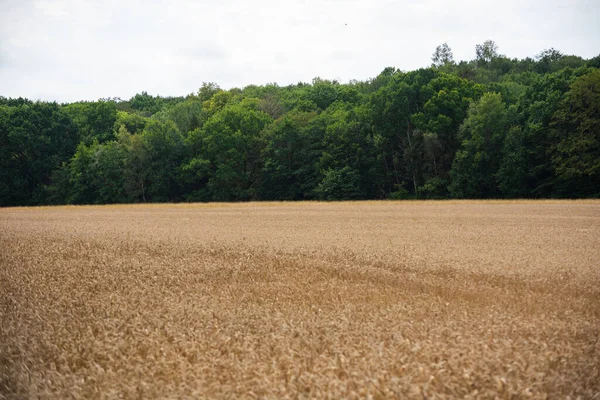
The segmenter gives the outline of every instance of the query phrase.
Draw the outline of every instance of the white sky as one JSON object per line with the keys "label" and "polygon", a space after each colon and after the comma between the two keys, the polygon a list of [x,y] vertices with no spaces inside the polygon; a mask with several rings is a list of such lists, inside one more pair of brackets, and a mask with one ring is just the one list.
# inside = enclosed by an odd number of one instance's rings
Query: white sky
{"label": "white sky", "polygon": [[544,49],[553,47],[565,53],[590,58],[600,54],[600,0],[504,0],[500,1],[452,0],[346,0],[221,0],[0,0],[0,95],[65,102],[112,97],[128,98],[144,90],[153,95],[183,95],[197,91],[202,82],[217,82],[222,88],[243,87],[250,84],[310,82],[315,76],[346,82],[351,79],[364,80],[376,75],[389,65],[406,71],[429,65],[431,55],[437,45],[447,42],[453,50],[455,60],[473,60],[475,45],[487,39],[495,40],[501,53],[511,57],[532,57]]}

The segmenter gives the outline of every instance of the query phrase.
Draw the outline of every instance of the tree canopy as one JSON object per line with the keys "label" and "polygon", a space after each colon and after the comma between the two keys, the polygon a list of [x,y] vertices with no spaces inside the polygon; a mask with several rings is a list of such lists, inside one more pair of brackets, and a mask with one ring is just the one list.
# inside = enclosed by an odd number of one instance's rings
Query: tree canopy
{"label": "tree canopy", "polygon": [[143,202],[419,198],[479,198],[600,197],[600,56],[587,60],[550,48],[526,59],[511,59],[499,53],[496,42],[489,40],[475,46],[474,60],[456,62],[447,42],[434,49],[431,67],[407,72],[389,66],[371,80],[345,82],[316,78],[311,82],[282,86],[271,84],[224,90],[215,83],[204,83],[195,93],[178,97],[161,97],[142,92],[127,100],[111,99],[63,104],[0,97],[0,206],[48,204],[93,204]]}

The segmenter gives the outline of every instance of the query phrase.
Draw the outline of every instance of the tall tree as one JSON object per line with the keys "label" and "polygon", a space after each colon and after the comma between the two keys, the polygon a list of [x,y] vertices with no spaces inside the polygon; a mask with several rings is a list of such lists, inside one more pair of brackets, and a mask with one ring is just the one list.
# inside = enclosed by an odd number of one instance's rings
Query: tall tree
{"label": "tall tree", "polygon": [[555,138],[552,134],[550,124],[555,113],[559,108],[572,84],[578,77],[591,71],[586,68],[580,68],[576,70],[566,68],[557,72],[544,75],[537,75],[532,81],[519,99],[517,106],[519,124],[523,130],[524,144],[527,162],[527,174],[526,179],[529,190],[529,195],[535,197],[551,197],[561,190],[557,185],[558,183],[555,170],[552,164],[552,158],[550,150],[555,144]]}
{"label": "tall tree", "polygon": [[453,58],[453,54],[450,48],[447,43],[443,43],[443,44],[436,47],[436,49],[431,58],[434,67],[441,67],[450,64],[454,62]]}
{"label": "tall tree", "polygon": [[87,145],[92,144],[95,140],[101,143],[110,140],[114,139],[113,131],[115,123],[117,119],[117,111],[116,104],[112,101],[98,101],[96,102],[81,102],[69,104],[63,107],[64,109],[78,127],[80,140]]}
{"label": "tall tree", "polygon": [[131,108],[139,112],[148,117],[156,113],[161,110],[164,105],[164,99],[159,96],[154,96],[150,95],[145,91],[137,94],[129,100],[129,104]]}
{"label": "tall tree", "polygon": [[211,99],[213,95],[221,91],[222,90],[219,86],[219,85],[213,82],[203,82],[199,90],[198,91],[198,96],[199,100],[203,102]]}
{"label": "tall tree", "polygon": [[160,201],[174,201],[181,200],[182,195],[177,178],[181,161],[185,152],[184,136],[179,131],[174,122],[170,121],[163,122],[156,120],[151,120],[144,130],[141,136],[144,152],[144,158],[146,166],[147,182],[144,195],[146,200],[155,202]]}
{"label": "tall tree", "polygon": [[[361,106],[354,106],[347,103],[338,102],[330,106],[327,111],[318,117],[327,120],[323,138],[323,150],[318,163],[318,168],[323,178],[322,184],[335,182],[340,177],[352,178],[352,191],[340,188],[341,192],[337,193],[332,187],[328,186],[327,199],[340,199],[361,198],[378,195],[377,187],[379,183],[381,170],[378,158],[378,149],[375,143],[370,124],[367,105]],[[331,180],[335,175],[336,179]],[[351,186],[343,186],[347,188]]]}
{"label": "tall tree", "polygon": [[480,100],[472,104],[468,111],[468,115],[460,129],[460,137],[462,141],[461,149],[457,153],[451,170],[452,182],[450,188],[452,196],[462,198],[493,197],[499,194],[498,187],[495,176],[500,164],[502,147],[507,128],[507,111],[500,94],[494,93],[486,93]]}
{"label": "tall tree", "polygon": [[15,205],[32,205],[46,203],[46,190],[54,170],[58,168],[72,156],[78,143],[78,133],[77,128],[67,114],[55,103],[38,102],[34,103],[23,102],[13,106],[0,105],[0,206]]}
{"label": "tall tree", "polygon": [[264,133],[265,145],[262,156],[264,163],[259,192],[262,199],[279,200],[297,200],[309,198],[318,178],[319,172],[317,166],[322,146],[322,138],[316,138],[310,135],[309,125],[318,115],[314,112],[305,112],[295,111],[286,114],[265,129]]}
{"label": "tall tree", "polygon": [[260,156],[263,151],[264,144],[260,133],[272,120],[268,115],[258,109],[258,101],[254,99],[246,99],[240,103],[228,105],[209,118],[202,128],[192,132],[190,142],[194,150],[194,158],[209,161],[210,169],[207,187],[212,200],[220,201],[247,200],[256,198],[256,190],[262,167],[262,161]]}
{"label": "tall tree", "polygon": [[384,190],[388,194],[395,190],[411,190],[416,195],[419,187],[422,183],[419,175],[422,159],[419,155],[419,141],[416,127],[412,116],[421,111],[431,92],[424,89],[437,75],[437,71],[430,69],[422,69],[405,74],[395,74],[387,85],[381,88],[371,96],[369,104],[375,142],[379,148],[379,158],[382,162],[386,177],[387,186]]}
{"label": "tall tree", "polygon": [[[423,90],[427,92],[428,99],[420,112],[413,114],[412,121],[419,130],[424,133],[423,139],[428,161],[423,171],[428,175],[422,180],[436,179],[436,185],[441,186],[440,196],[444,191],[442,187],[449,181],[449,174],[454,157],[460,146],[459,133],[459,127],[467,115],[467,111],[471,102],[480,98],[484,91],[484,87],[456,76],[444,73],[440,73],[437,77],[428,83]],[[434,152],[430,151],[437,146],[441,147]],[[436,157],[432,161],[431,158],[435,153]]]}
{"label": "tall tree", "polygon": [[172,121],[176,126],[180,133],[184,136],[195,129],[201,127],[206,120],[207,116],[203,109],[202,104],[197,97],[191,97],[186,100],[158,113],[152,117],[165,123]]}
{"label": "tall tree", "polygon": [[498,170],[495,175],[498,183],[498,187],[504,197],[513,198],[520,198],[529,196],[530,189],[528,184],[527,155],[526,138],[522,129],[520,126],[515,126],[509,129],[504,139],[502,150],[502,158]]}
{"label": "tall tree", "polygon": [[551,125],[551,133],[554,143],[551,149],[553,168],[563,188],[561,195],[570,197],[591,196],[600,196],[600,70],[595,70],[574,81],[557,111],[554,113]]}
{"label": "tall tree", "polygon": [[482,44],[476,44],[476,60],[480,65],[484,65],[490,62],[495,58],[499,56],[498,53],[498,47],[496,43],[492,40],[487,40]]}
{"label": "tall tree", "polygon": [[98,204],[121,203],[129,200],[125,191],[124,171],[126,155],[126,149],[120,142],[114,141],[103,143],[96,141],[87,147],[83,142],[79,146],[69,165],[69,192],[67,198],[69,203],[82,204]]}

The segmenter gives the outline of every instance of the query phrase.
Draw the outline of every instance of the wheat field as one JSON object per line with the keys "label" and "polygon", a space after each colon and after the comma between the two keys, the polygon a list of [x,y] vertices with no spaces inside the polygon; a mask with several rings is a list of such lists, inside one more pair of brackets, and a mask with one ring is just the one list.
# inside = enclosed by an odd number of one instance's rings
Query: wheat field
{"label": "wheat field", "polygon": [[0,399],[138,398],[300,398],[503,398],[600,398],[600,201],[261,203],[53,207],[0,209]]}

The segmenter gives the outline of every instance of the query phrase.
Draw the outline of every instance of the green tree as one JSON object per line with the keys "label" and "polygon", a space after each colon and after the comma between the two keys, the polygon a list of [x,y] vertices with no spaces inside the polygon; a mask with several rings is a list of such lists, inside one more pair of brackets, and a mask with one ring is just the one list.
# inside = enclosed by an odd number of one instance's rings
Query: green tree
{"label": "green tree", "polygon": [[159,96],[154,96],[150,95],[145,91],[137,94],[129,100],[129,104],[131,108],[139,112],[143,115],[147,117],[151,116],[159,111],[163,108],[165,103],[164,99]]}
{"label": "green tree", "polygon": [[[421,111],[413,114],[411,118],[416,128],[425,133],[422,139],[424,140],[426,164],[423,169],[426,174],[425,180],[437,178],[448,182],[452,162],[456,153],[460,147],[459,128],[466,116],[469,106],[473,100],[478,100],[484,92],[484,87],[459,77],[444,73],[440,73],[438,77],[430,81],[423,90],[428,98]],[[434,152],[428,150],[432,145],[440,147]]]}
{"label": "green tree", "polygon": [[146,183],[143,193],[143,197],[148,201],[156,202],[173,201],[181,200],[183,194],[180,189],[178,178],[180,165],[185,153],[185,148],[184,137],[179,131],[175,123],[169,120],[165,122],[151,119],[141,135],[143,151],[143,157],[141,157],[144,162],[146,171]]}
{"label": "green tree", "polygon": [[421,183],[421,175],[423,159],[421,155],[422,151],[422,144],[419,139],[418,131],[412,116],[422,111],[427,98],[432,92],[425,87],[438,75],[434,69],[422,69],[405,74],[398,73],[393,76],[388,84],[371,95],[369,103],[374,140],[378,147],[379,155],[384,171],[386,186],[383,191],[388,194],[407,184],[416,196]]}
{"label": "green tree", "polygon": [[318,115],[314,112],[306,112],[294,111],[286,114],[265,129],[264,134],[265,145],[262,156],[264,166],[260,183],[260,197],[264,199],[295,200],[309,198],[319,176],[317,165],[321,153],[322,139],[310,135],[309,124]]}
{"label": "green tree", "polygon": [[554,113],[551,124],[551,133],[553,144],[551,148],[552,166],[561,184],[562,191],[559,195],[572,197],[589,196],[600,196],[600,70],[595,70],[580,77],[574,81],[557,111]]}
{"label": "green tree", "polygon": [[149,163],[149,155],[141,134],[130,134],[123,126],[118,133],[118,141],[126,148],[126,156],[124,162],[123,178],[124,180],[124,189],[127,196],[133,202],[145,202],[149,199],[147,195],[148,189]]}
{"label": "green tree", "polygon": [[164,124],[171,120],[177,127],[177,128],[182,135],[186,135],[190,132],[202,126],[206,118],[206,115],[203,111],[202,103],[196,97],[192,97],[154,115],[153,118],[162,121]]}
{"label": "green tree", "polygon": [[115,138],[113,132],[117,116],[117,111],[116,104],[112,101],[99,101],[95,102],[81,102],[69,104],[63,107],[63,108],[77,126],[79,130],[79,137],[82,142],[89,145],[96,140],[101,143]]}
{"label": "green tree", "polygon": [[499,56],[498,51],[498,46],[494,41],[490,40],[486,40],[483,44],[476,44],[476,60],[479,65],[484,65],[490,62],[495,58]]}
{"label": "green tree", "polygon": [[141,133],[145,127],[149,119],[134,113],[130,113],[123,111],[118,111],[116,120],[113,127],[113,130],[116,134],[123,125],[127,131],[132,134]]}
{"label": "green tree", "polygon": [[340,169],[329,169],[325,171],[323,180],[316,189],[317,198],[330,201],[333,200],[350,200],[357,199],[362,197],[362,192],[360,189],[360,175],[358,171],[349,166],[346,166]]}
{"label": "green tree", "polygon": [[61,167],[62,163],[68,161],[76,148],[78,135],[77,128],[68,115],[55,103],[17,101],[8,103],[14,105],[0,105],[0,206],[42,204],[46,202],[47,191],[53,171]]}
{"label": "green tree", "polygon": [[308,100],[313,102],[322,110],[326,109],[337,100],[339,95],[338,90],[339,85],[335,81],[331,81],[325,80],[318,78],[314,78],[312,87],[308,91]]}
{"label": "green tree", "polygon": [[97,141],[89,146],[81,142],[69,164],[70,180],[70,190],[69,203],[82,204],[94,204],[97,197],[98,184],[93,170],[95,147],[99,145]]}
{"label": "green tree", "polygon": [[435,51],[431,57],[433,66],[438,68],[450,64],[454,62],[453,58],[453,54],[450,48],[446,42],[441,45],[437,46]]}
{"label": "green tree", "polygon": [[220,90],[212,95],[210,99],[203,102],[202,106],[206,113],[207,117],[213,116],[224,108],[229,104],[237,103],[238,99],[229,91]]}
{"label": "green tree", "polygon": [[219,87],[219,85],[213,82],[203,82],[201,87],[198,91],[198,97],[201,102],[207,101],[211,99],[213,95],[223,90]]}
{"label": "green tree", "polygon": [[84,204],[99,204],[122,203],[129,200],[125,192],[124,169],[125,161],[127,156],[125,147],[117,141],[102,143],[96,141],[87,147],[83,142],[79,146],[69,165],[69,184],[67,203]]}
{"label": "green tree", "polygon": [[318,169],[321,173],[323,179],[327,179],[327,171],[342,171],[346,166],[358,174],[357,191],[352,198],[382,195],[379,186],[383,173],[378,155],[379,151],[376,145],[370,124],[369,109],[367,105],[361,106],[354,106],[348,103],[337,102],[330,106],[327,111],[321,114],[318,118],[325,120],[325,128],[322,141],[322,153],[318,162]]}
{"label": "green tree", "polygon": [[553,197],[563,190],[558,186],[565,186],[557,180],[556,172],[553,166],[551,150],[556,144],[556,136],[552,134],[550,125],[554,115],[561,105],[571,85],[577,78],[591,71],[587,68],[580,68],[576,70],[566,68],[555,73],[539,75],[532,79],[526,90],[521,96],[517,104],[518,119],[523,131],[527,163],[527,173],[526,180],[532,197]]}
{"label": "green tree", "polygon": [[468,115],[460,129],[460,136],[462,140],[462,147],[457,153],[453,164],[451,173],[452,181],[450,188],[452,196],[461,198],[494,197],[499,194],[495,175],[499,168],[501,157],[501,151],[507,127],[507,111],[500,94],[494,93],[485,93],[480,100],[472,104],[468,111]]}
{"label": "green tree", "polygon": [[502,151],[502,157],[500,165],[496,175],[498,186],[504,197],[513,198],[519,198],[528,197],[530,190],[528,182],[526,139],[523,131],[520,126],[515,126],[508,130],[504,140]]}
{"label": "green tree", "polygon": [[207,160],[210,164],[210,171],[207,186],[211,199],[219,201],[247,200],[256,198],[256,190],[262,167],[261,155],[263,151],[264,143],[260,134],[265,127],[272,122],[271,118],[263,112],[258,110],[258,101],[254,99],[245,99],[240,103],[228,105],[209,118],[202,128],[192,132],[189,139],[193,152],[192,157],[197,157],[201,160]]}

